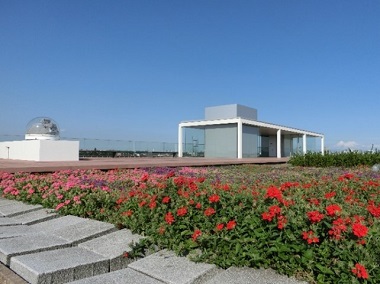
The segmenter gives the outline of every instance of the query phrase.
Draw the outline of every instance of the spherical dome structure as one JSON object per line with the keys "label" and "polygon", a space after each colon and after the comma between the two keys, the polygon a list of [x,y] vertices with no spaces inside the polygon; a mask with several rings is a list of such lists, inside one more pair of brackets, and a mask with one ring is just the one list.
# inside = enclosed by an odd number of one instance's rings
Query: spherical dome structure
{"label": "spherical dome structure", "polygon": [[48,117],[37,117],[33,119],[27,124],[25,138],[27,140],[59,140],[60,138],[59,128],[57,123],[52,119]]}

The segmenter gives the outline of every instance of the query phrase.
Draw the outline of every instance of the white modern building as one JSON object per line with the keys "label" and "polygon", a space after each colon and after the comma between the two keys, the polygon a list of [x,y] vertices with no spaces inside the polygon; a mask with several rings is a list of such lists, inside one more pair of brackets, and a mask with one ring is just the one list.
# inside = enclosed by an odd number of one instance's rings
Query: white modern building
{"label": "white modern building", "polygon": [[70,141],[60,140],[59,128],[57,123],[53,119],[46,117],[38,117],[31,120],[28,124],[25,136],[25,140],[21,141],[10,141],[0,142],[0,159],[7,159],[22,160],[33,161],[79,161],[79,141]]}
{"label": "white modern building", "polygon": [[308,151],[320,152],[324,153],[324,134],[263,122],[257,120],[257,110],[249,107],[237,104],[232,104],[205,108],[205,120],[189,121],[184,121],[179,124],[178,138],[178,156],[197,156],[227,158],[277,157],[278,158],[291,156],[294,153],[305,153]]}

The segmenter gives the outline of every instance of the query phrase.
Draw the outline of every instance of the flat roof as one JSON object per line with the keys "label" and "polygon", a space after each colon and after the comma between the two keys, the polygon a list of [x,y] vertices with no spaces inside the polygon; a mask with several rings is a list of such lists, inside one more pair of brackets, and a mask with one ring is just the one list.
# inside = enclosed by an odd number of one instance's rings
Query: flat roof
{"label": "flat roof", "polygon": [[237,117],[237,118],[224,119],[206,120],[200,120],[184,121],[179,124],[182,127],[191,127],[204,126],[239,123],[240,120],[243,125],[247,125],[256,126],[264,130],[261,134],[268,135],[272,135],[276,134],[277,130],[281,130],[285,134],[305,134],[310,136],[319,137],[324,137],[324,135],[320,133],[289,127],[275,124],[271,123],[264,122]]}

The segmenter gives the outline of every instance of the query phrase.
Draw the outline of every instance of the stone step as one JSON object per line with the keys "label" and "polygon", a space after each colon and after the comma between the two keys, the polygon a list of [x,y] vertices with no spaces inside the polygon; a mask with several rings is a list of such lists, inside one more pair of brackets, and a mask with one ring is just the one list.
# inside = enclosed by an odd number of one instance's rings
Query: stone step
{"label": "stone step", "polygon": [[39,233],[39,231],[26,225],[14,225],[10,226],[2,226],[0,232],[0,239],[13,238],[15,237],[27,235]]}
{"label": "stone step", "polygon": [[[74,224],[61,228],[55,229],[53,228],[49,233],[64,239],[70,242],[74,245],[78,244],[97,237],[110,233],[117,230],[115,226],[111,224],[94,220],[88,219],[83,219],[83,221],[78,223]],[[59,220],[63,218],[58,218]]]}
{"label": "stone step", "polygon": [[0,227],[5,226],[11,226],[18,225],[22,225],[22,222],[20,221],[18,221],[13,218],[5,217],[1,217],[0,220]]}
{"label": "stone step", "polygon": [[72,225],[80,223],[85,221],[86,219],[74,216],[69,215],[67,216],[63,216],[42,222],[31,225],[30,226],[30,227],[39,231],[49,233],[54,230],[58,230],[66,227]]}
{"label": "stone step", "polygon": [[24,225],[31,225],[49,220],[55,218],[59,217],[60,216],[52,211],[53,210],[47,209],[41,209],[39,210],[33,211],[19,215],[13,217],[14,220],[20,222]]}
{"label": "stone step", "polygon": [[71,243],[61,238],[51,235],[43,233],[37,233],[39,234],[34,234],[0,240],[0,261],[8,266],[10,265],[10,261],[11,257],[33,253],[47,250],[51,250],[66,247],[71,246]]}
{"label": "stone step", "polygon": [[31,284],[52,283],[64,283],[108,272],[109,270],[109,260],[102,256],[85,249],[77,247],[70,247],[56,250],[47,251],[12,257],[10,263],[10,268],[19,275]]}
{"label": "stone step", "polygon": [[19,201],[11,200],[3,198],[0,197],[0,207],[4,205],[16,204],[20,204],[21,202]]}
{"label": "stone step", "polygon": [[126,229],[116,231],[100,237],[95,238],[89,241],[80,244],[77,246],[86,249],[96,253],[110,260],[110,271],[118,270],[126,267],[132,260],[129,258],[124,256],[125,251],[127,253],[132,250],[131,245],[140,241],[143,237],[139,235],[134,234],[130,231]]}
{"label": "stone step", "polygon": [[153,278],[169,284],[203,283],[217,274],[220,270],[215,265],[203,263],[197,263],[191,262],[188,258],[176,256],[174,252],[163,250],[131,263],[128,267]]}
{"label": "stone step", "polygon": [[129,268],[127,268],[104,274],[95,276],[89,278],[85,278],[81,280],[70,282],[70,284],[121,284],[119,283],[128,284],[161,284],[166,283],[150,277],[146,275]]}
{"label": "stone step", "polygon": [[40,209],[43,208],[41,205],[30,205],[19,202],[11,202],[7,204],[7,202],[6,202],[2,204],[4,205],[0,205],[0,216],[7,217],[11,217]]}

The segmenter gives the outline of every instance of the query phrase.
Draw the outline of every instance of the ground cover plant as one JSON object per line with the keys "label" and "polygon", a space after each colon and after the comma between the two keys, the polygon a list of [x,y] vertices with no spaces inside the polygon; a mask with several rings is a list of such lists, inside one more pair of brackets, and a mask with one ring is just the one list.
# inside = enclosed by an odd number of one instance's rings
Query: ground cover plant
{"label": "ground cover plant", "polygon": [[323,155],[318,152],[309,152],[305,154],[295,154],[290,158],[289,163],[295,166],[320,167],[349,167],[362,166],[364,165],[368,166],[372,166],[376,164],[380,164],[380,152],[378,151],[371,152],[353,151],[348,151],[344,152],[327,152]]}
{"label": "ground cover plant", "polygon": [[62,214],[69,214],[111,222],[121,228],[126,227],[137,233],[147,236],[144,244],[173,250],[182,255],[187,255],[196,261],[214,263],[221,267],[240,266],[272,268],[281,273],[294,276],[312,283],[380,283],[380,224],[380,175],[369,168],[363,167],[347,170],[335,168],[322,169],[285,166],[246,166],[211,168],[153,168],[149,169],[100,171],[94,170],[61,171],[48,174],[0,173],[0,190],[3,197],[41,205],[55,210]]}

